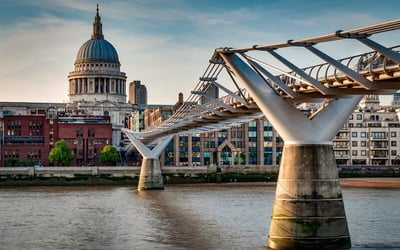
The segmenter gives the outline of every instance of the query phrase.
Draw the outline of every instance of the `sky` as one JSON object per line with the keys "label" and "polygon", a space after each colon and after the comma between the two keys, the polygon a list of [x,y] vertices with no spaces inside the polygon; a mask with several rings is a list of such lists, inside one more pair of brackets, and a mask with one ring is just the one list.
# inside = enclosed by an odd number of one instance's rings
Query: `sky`
{"label": "sky", "polygon": [[[215,49],[221,47],[245,47],[257,44],[270,44],[295,39],[306,38],[377,23],[399,18],[400,1],[396,0],[373,1],[369,0],[231,0],[227,1],[207,0],[115,0],[111,1],[73,0],[64,1],[52,0],[0,0],[0,102],[68,102],[68,73],[73,70],[76,55],[81,45],[90,39],[97,2],[99,6],[104,38],[113,44],[118,53],[122,71],[126,73],[128,82],[139,80],[147,87],[149,104],[175,104],[180,91],[187,97],[206,68]],[[350,46],[339,47],[333,46],[325,49],[333,51],[339,58],[359,53],[356,49]],[[386,46],[399,45],[400,31],[387,36],[376,37],[377,41]],[[309,65],[302,55],[293,54],[294,59]],[[388,102],[387,96],[382,102]]]}

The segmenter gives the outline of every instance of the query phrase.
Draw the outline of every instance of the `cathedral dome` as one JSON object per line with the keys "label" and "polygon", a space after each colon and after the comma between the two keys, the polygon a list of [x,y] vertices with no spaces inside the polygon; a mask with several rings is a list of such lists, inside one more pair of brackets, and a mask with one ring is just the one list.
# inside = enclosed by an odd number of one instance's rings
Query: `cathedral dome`
{"label": "cathedral dome", "polygon": [[125,73],[120,71],[120,64],[117,52],[113,45],[105,39],[102,30],[102,25],[98,5],[93,24],[93,31],[91,35],[91,39],[88,40],[79,48],[74,65],[74,70],[68,73],[69,89],[69,97],[71,103],[90,103],[109,102],[119,104],[126,103],[126,77]]}
{"label": "cathedral dome", "polygon": [[116,50],[111,43],[103,38],[92,38],[83,44],[78,51],[75,63],[92,62],[94,61],[99,62],[104,62],[119,63],[118,55]]}
{"label": "cathedral dome", "polygon": [[104,39],[104,36],[102,32],[102,25],[98,7],[98,5],[93,25],[93,32],[90,40],[86,41],[80,48],[78,51],[75,63],[96,62],[100,62],[119,63],[118,55],[116,50],[111,43]]}

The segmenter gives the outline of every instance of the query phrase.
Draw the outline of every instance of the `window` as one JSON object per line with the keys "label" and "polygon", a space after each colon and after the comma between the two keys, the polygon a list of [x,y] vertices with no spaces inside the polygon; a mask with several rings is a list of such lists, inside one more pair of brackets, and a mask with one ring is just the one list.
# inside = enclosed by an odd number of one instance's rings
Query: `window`
{"label": "window", "polygon": [[371,132],[371,135],[372,139],[386,139],[386,132]]}
{"label": "window", "polygon": [[361,147],[366,147],[366,141],[361,141]]}
{"label": "window", "polygon": [[252,121],[248,123],[248,127],[256,127],[257,125],[256,121]]}
{"label": "window", "polygon": [[256,131],[249,131],[248,133],[249,137],[256,137],[257,135]]}
{"label": "window", "polygon": [[360,137],[362,138],[366,138],[367,137],[367,133],[365,132],[360,132]]}
{"label": "window", "polygon": [[391,132],[391,137],[396,137],[396,132],[394,131]]}
{"label": "window", "polygon": [[366,150],[361,150],[361,156],[366,156]]}
{"label": "window", "polygon": [[88,131],[88,137],[95,137],[95,128],[89,128]]}
{"label": "window", "polygon": [[357,132],[352,132],[352,137],[357,137]]}
{"label": "window", "polygon": [[352,156],[357,156],[357,150],[352,150]]}
{"label": "window", "polygon": [[397,146],[397,142],[395,141],[391,141],[391,146],[395,146],[393,147]]}
{"label": "window", "polygon": [[76,137],[83,137],[83,128],[77,128],[76,131]]}
{"label": "window", "polygon": [[391,150],[391,156],[396,156],[397,155],[397,151],[395,150]]}
{"label": "window", "polygon": [[357,143],[358,145],[357,141],[352,141],[352,147],[357,147]]}
{"label": "window", "polygon": [[362,114],[357,114],[356,117],[357,120],[362,120]]}
{"label": "window", "polygon": [[333,144],[334,147],[337,148],[348,148],[349,144],[349,142],[341,141],[334,141]]}

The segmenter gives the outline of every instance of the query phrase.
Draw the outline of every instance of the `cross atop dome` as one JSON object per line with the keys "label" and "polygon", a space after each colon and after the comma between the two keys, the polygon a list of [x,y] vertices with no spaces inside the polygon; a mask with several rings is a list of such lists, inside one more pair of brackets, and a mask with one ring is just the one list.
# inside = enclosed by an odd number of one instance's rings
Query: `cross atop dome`
{"label": "cross atop dome", "polygon": [[99,13],[99,6],[97,3],[96,14],[96,15],[94,19],[93,28],[93,32],[91,38],[94,39],[103,39],[104,37],[103,33],[102,32],[102,26],[101,19]]}

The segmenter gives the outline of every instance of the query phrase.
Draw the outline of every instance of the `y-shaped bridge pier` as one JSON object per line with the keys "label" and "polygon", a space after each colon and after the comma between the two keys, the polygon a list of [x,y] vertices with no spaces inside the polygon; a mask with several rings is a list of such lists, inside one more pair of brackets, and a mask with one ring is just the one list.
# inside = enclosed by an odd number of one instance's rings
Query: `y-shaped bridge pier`
{"label": "y-shaped bridge pier", "polygon": [[[378,24],[316,37],[268,45],[259,45],[243,48],[221,48],[215,50],[209,66],[186,103],[169,119],[158,126],[136,135],[125,131],[145,158],[150,155],[152,169],[159,168],[156,158],[166,140],[154,148],[157,153],[144,150],[145,144],[157,138],[173,134],[208,131],[236,125],[260,116],[260,110],[273,125],[285,142],[279,173],[273,211],[268,239],[268,247],[272,249],[350,249],[351,243],[337,168],[333,153],[332,140],[359,102],[364,94],[391,94],[400,88],[400,57],[396,47],[388,48],[370,39],[372,35],[400,29],[400,19]],[[337,60],[317,48],[317,44],[343,40],[353,40],[372,49],[370,52]],[[289,47],[312,53],[325,63],[305,68],[300,68],[276,52]],[[223,68],[238,90],[231,91],[216,81]],[[207,92],[211,85],[227,93],[230,98],[209,99]],[[306,113],[297,109],[297,104],[304,103],[321,103],[319,110]],[[264,62],[268,56],[277,61],[281,68]],[[142,170],[149,174],[146,166],[142,165]],[[255,58],[260,54],[263,60]],[[144,183],[145,189],[152,189]]]}

